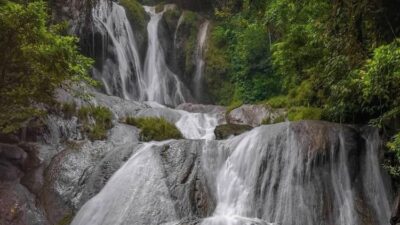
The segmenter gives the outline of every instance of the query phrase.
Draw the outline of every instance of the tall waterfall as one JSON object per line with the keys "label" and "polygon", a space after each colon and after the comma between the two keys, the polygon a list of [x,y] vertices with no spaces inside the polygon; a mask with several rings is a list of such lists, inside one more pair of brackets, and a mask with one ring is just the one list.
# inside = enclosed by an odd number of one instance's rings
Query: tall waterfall
{"label": "tall waterfall", "polygon": [[[270,224],[289,225],[387,225],[389,219],[388,200],[378,162],[377,136],[373,134],[361,138],[366,145],[355,142],[361,137],[351,128],[320,123],[285,123],[269,126],[262,126],[240,136],[224,141],[206,141],[200,142],[176,141],[142,144],[130,159],[110,180],[103,190],[80,210],[72,224],[77,225],[163,224],[244,225],[266,225]],[[192,210],[197,207],[192,201],[205,203],[214,213],[201,214],[200,218],[194,218]],[[215,198],[215,207],[209,202]],[[204,188],[209,190],[201,192]]]}
{"label": "tall waterfall", "polygon": [[[93,44],[96,43],[95,39],[100,34],[101,44],[101,65],[94,69],[94,77],[101,81],[107,94],[120,96],[126,99],[141,99],[143,90],[144,89],[141,63],[135,38],[132,29],[126,16],[125,9],[115,2],[106,0],[100,0],[92,11],[93,21]],[[92,48],[95,49],[97,45]]]}
{"label": "tall waterfall", "polygon": [[145,100],[158,102],[162,104],[175,106],[186,101],[189,92],[185,88],[184,84],[180,81],[178,76],[171,71],[168,67],[165,60],[165,54],[160,43],[158,32],[159,23],[165,11],[169,9],[170,5],[166,5],[163,11],[157,13],[155,7],[145,6],[145,11],[149,14],[151,18],[147,28],[148,32],[149,42],[144,68],[145,86]]}
{"label": "tall waterfall", "polygon": [[155,7],[144,7],[146,11],[150,16],[150,20],[147,27],[149,42],[147,53],[144,62],[144,66],[142,66],[136,41],[132,28],[127,18],[124,8],[114,1],[104,0],[100,0],[97,4],[92,13],[93,17],[93,44],[98,45],[100,34],[101,50],[100,54],[96,48],[99,46],[92,46],[96,51],[95,55],[100,58],[100,63],[94,70],[94,77],[101,81],[107,94],[114,95],[129,99],[144,101],[154,101],[166,105],[175,106],[186,101],[190,97],[190,93],[181,81],[178,76],[169,69],[166,63],[164,51],[161,46],[158,34],[159,27],[159,23],[165,11],[171,8],[171,5],[166,5],[162,12],[156,12]]}
{"label": "tall waterfall", "polygon": [[195,96],[197,99],[201,99],[203,92],[203,86],[204,80],[203,76],[205,63],[204,58],[204,51],[207,35],[209,25],[209,21],[205,21],[200,27],[200,31],[199,29],[197,44],[196,51],[195,59],[196,57],[196,66],[194,80],[193,79],[194,84],[193,87],[195,87]]}

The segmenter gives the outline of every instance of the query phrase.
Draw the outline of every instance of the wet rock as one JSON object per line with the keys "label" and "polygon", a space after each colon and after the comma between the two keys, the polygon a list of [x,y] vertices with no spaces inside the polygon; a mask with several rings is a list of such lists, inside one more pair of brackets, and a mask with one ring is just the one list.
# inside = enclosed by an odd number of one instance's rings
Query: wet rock
{"label": "wet rock", "polygon": [[230,137],[239,135],[252,129],[253,129],[253,127],[248,125],[234,124],[222,124],[224,125],[220,125],[215,128],[214,132],[217,140],[221,140],[226,139]]}
{"label": "wet rock", "polygon": [[44,212],[37,206],[36,197],[30,193],[25,187],[21,185],[17,182],[8,182],[0,181],[0,224],[9,225],[48,225]]}
{"label": "wet rock", "polygon": [[226,107],[213,105],[194,104],[192,103],[184,103],[180,105],[176,107],[176,109],[181,110],[182,110],[193,113],[203,113],[217,115],[218,120],[220,124],[225,123],[226,123],[226,119],[225,117],[226,111]]}
{"label": "wet rock", "polygon": [[19,147],[15,145],[5,144],[1,144],[0,142],[0,181],[11,181],[16,180],[22,176],[22,173],[21,168],[23,165],[27,157],[27,155],[25,151]]}
{"label": "wet rock", "polygon": [[398,194],[397,197],[396,197],[392,208],[393,208],[392,210],[390,222],[391,225],[396,225],[400,224],[400,194]]}

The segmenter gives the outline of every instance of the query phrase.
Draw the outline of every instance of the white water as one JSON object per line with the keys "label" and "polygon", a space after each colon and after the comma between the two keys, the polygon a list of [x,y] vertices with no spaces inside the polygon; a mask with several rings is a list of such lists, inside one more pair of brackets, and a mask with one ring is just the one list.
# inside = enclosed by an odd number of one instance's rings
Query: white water
{"label": "white water", "polygon": [[[202,225],[246,225],[261,224],[310,225],[329,224],[352,225],[360,225],[364,224],[358,213],[361,202],[357,202],[356,196],[360,191],[351,185],[349,167],[352,163],[347,155],[349,150],[344,147],[346,141],[341,131],[339,131],[337,144],[332,143],[327,162],[323,166],[314,168],[310,153],[305,153],[309,150],[306,143],[300,142],[293,137],[288,125],[283,125],[279,128],[275,126],[275,130],[258,128],[245,135],[228,140],[226,144],[232,153],[226,158],[226,150],[206,149],[204,167],[208,174],[213,174],[218,167],[218,172],[215,177],[215,186],[217,205],[213,216],[204,220]],[[372,216],[377,225],[387,225],[390,217],[389,203],[382,180],[377,155],[376,136],[366,140],[368,145],[365,160],[365,182],[363,186],[363,192],[367,193],[366,199],[376,211]],[[216,161],[224,162],[219,166],[212,164]],[[280,142],[282,138],[287,141]]]}
{"label": "white water", "polygon": [[193,79],[195,90],[195,95],[197,99],[201,99],[203,93],[203,89],[204,77],[203,78],[205,64],[204,55],[205,46],[209,24],[209,21],[205,21],[200,27],[197,40],[196,55],[195,54],[196,60],[196,66],[194,80]]}
{"label": "white water", "polygon": [[146,11],[150,16],[150,21],[147,26],[149,42],[144,68],[145,86],[145,96],[142,100],[155,101],[165,105],[170,105],[175,106],[186,101],[185,93],[187,93],[183,83],[179,80],[178,76],[171,71],[168,67],[165,60],[165,54],[160,43],[158,32],[159,23],[163,14],[172,6],[166,5],[162,12],[157,13],[155,7],[144,6]]}
{"label": "white water", "polygon": [[180,111],[181,115],[182,115],[180,119],[175,124],[180,131],[186,139],[197,139],[214,140],[215,138],[214,130],[218,123],[217,115],[210,114],[196,113],[191,113],[183,111]]}
{"label": "white water", "polygon": [[135,154],[115,173],[100,193],[85,204],[73,220],[72,224],[77,225],[95,225],[150,224],[156,224],[153,220],[153,216],[161,221],[174,221],[177,217],[174,210],[174,205],[169,196],[168,189],[163,179],[163,173],[160,160],[152,149],[157,144],[149,143],[141,146]]}
{"label": "white water", "polygon": [[103,63],[101,71],[94,70],[94,76],[99,80],[101,80],[108,95],[118,95],[126,99],[136,99],[140,98],[143,87],[143,83],[142,70],[136,42],[124,8],[116,3],[105,0],[100,0],[96,7],[92,10],[94,31],[100,33],[102,40],[102,57]]}

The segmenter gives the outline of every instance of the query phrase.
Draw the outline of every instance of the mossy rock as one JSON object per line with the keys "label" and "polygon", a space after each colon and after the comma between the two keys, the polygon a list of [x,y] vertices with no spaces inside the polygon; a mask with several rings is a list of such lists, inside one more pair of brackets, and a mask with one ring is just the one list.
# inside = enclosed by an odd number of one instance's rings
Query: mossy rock
{"label": "mossy rock", "polygon": [[220,125],[215,128],[214,133],[216,137],[217,140],[221,140],[226,139],[232,136],[236,136],[246,132],[252,129],[253,129],[253,127],[248,125],[232,124],[223,124],[225,125]]}
{"label": "mossy rock", "polygon": [[176,126],[163,118],[153,117],[141,117],[139,118],[129,117],[124,121],[128,124],[136,127],[141,130],[140,135],[140,140],[145,142],[152,141],[162,141],[172,139],[182,139],[183,136]]}
{"label": "mossy rock", "polygon": [[127,16],[128,19],[134,32],[139,49],[140,47],[140,53],[142,57],[145,53],[148,40],[147,29],[147,24],[149,20],[149,17],[145,11],[142,5],[136,0],[120,0],[120,4],[125,8]]}

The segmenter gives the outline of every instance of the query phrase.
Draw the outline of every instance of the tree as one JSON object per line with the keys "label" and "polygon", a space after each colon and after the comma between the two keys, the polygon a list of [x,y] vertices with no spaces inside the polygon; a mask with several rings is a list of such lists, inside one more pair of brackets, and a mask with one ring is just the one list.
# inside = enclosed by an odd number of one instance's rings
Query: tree
{"label": "tree", "polygon": [[43,113],[45,106],[54,103],[54,98],[55,90],[61,86],[68,87],[78,82],[84,81],[91,82],[87,72],[91,65],[92,60],[80,54],[77,47],[77,38],[70,36],[63,36],[60,34],[63,28],[62,24],[49,26],[49,17],[47,13],[47,5],[42,1],[36,1],[24,5],[11,2],[7,2],[0,5],[0,94],[0,132],[11,132],[21,127],[23,122],[32,117]]}

